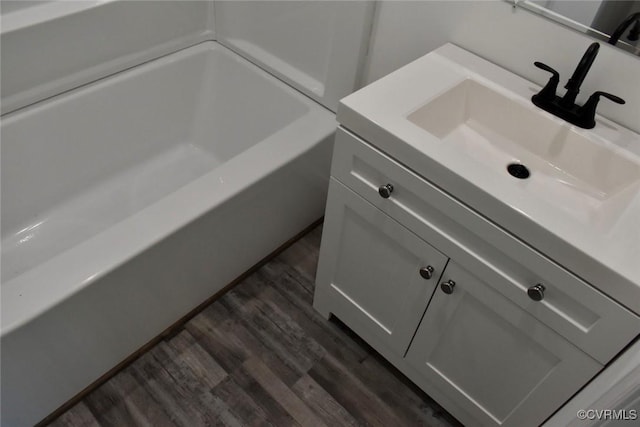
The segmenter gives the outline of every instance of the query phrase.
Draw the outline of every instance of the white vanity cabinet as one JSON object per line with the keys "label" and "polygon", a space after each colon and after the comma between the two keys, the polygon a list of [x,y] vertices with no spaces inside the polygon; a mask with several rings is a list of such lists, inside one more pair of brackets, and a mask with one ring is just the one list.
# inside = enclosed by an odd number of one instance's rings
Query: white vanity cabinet
{"label": "white vanity cabinet", "polygon": [[640,329],[638,317],[574,275],[402,165],[341,127],[337,133],[313,307],[326,316],[335,315],[462,422],[468,425],[507,426],[538,426],[561,406],[637,335]]}
{"label": "white vanity cabinet", "polygon": [[318,287],[315,297],[316,308],[326,307],[362,337],[386,355],[391,354],[404,355],[447,262],[446,257],[398,223],[332,179],[330,184],[331,198],[328,203],[325,218],[321,261],[322,266],[318,271],[317,282],[329,285]]}
{"label": "white vanity cabinet", "polygon": [[602,368],[600,364],[481,280],[454,262],[450,262],[441,279],[450,295],[438,289],[420,325],[405,360],[420,373],[424,381],[437,390],[432,397],[437,401],[439,393],[455,400],[479,425],[511,425],[515,426],[538,425]]}

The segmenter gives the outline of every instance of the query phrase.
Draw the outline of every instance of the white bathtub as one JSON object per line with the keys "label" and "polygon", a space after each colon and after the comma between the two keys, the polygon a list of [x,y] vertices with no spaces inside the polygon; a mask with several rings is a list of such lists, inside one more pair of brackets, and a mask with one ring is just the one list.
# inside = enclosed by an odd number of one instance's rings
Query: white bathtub
{"label": "white bathtub", "polygon": [[335,115],[216,43],[206,42],[4,116],[1,123],[2,257],[2,426],[33,425],[301,230],[323,216]]}

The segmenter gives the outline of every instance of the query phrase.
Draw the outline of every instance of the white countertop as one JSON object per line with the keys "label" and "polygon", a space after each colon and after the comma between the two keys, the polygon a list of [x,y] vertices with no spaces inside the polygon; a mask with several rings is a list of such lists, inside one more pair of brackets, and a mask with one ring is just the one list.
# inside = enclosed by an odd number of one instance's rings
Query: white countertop
{"label": "white countertop", "polygon": [[[569,199],[565,202],[557,197],[546,197],[527,190],[527,180],[512,179],[504,171],[489,168],[474,157],[446,144],[405,117],[443,92],[471,77],[517,102],[529,104],[531,96],[541,90],[539,86],[451,44],[440,48],[343,99],[338,108],[337,119],[342,125],[475,210],[634,312],[640,315],[640,183],[635,183],[606,202],[589,210],[576,209]],[[595,128],[590,130],[580,129],[541,110],[543,114],[582,135],[598,141],[640,164],[640,135],[599,116]]]}

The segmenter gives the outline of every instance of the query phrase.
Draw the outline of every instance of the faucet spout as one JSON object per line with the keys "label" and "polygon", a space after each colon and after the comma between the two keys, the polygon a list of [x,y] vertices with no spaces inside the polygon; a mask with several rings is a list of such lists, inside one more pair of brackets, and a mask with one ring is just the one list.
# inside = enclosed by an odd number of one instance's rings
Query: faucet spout
{"label": "faucet spout", "polygon": [[588,47],[571,77],[565,86],[567,90],[561,102],[564,107],[571,107],[575,105],[575,100],[579,92],[581,86],[597,55],[599,48],[599,44],[595,42]]}
{"label": "faucet spout", "polygon": [[638,34],[640,23],[640,12],[637,12],[630,15],[622,21],[610,37],[608,41],[609,44],[615,45],[623,34],[626,29],[633,23],[634,25],[630,31],[628,39],[634,41],[638,40]]}

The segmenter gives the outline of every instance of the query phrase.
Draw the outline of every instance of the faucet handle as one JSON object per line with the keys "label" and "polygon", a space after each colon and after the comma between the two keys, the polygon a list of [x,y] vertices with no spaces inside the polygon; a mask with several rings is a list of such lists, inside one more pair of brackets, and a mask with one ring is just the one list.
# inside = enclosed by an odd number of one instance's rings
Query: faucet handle
{"label": "faucet handle", "polygon": [[557,87],[559,82],[559,74],[556,70],[545,64],[537,61],[533,63],[537,67],[545,71],[552,73],[552,75],[548,82],[542,90],[532,98],[540,101],[551,101],[555,99]]}
{"label": "faucet handle", "polygon": [[595,93],[591,95],[587,103],[588,104],[591,99],[594,98],[595,100],[596,105],[598,101],[600,96],[604,97],[618,104],[626,104],[625,100],[615,95],[608,93],[600,91],[596,91]]}
{"label": "faucet handle", "polygon": [[559,80],[559,74],[556,70],[549,66],[541,62],[537,61],[533,64],[537,67],[545,71],[549,72],[553,74],[552,78],[558,78]]}
{"label": "faucet handle", "polygon": [[625,100],[615,95],[600,91],[596,91],[591,95],[587,101],[578,111],[578,115],[580,116],[580,120],[584,125],[585,128],[590,129],[595,127],[595,119],[596,109],[601,96],[610,100],[618,104],[625,104]]}

